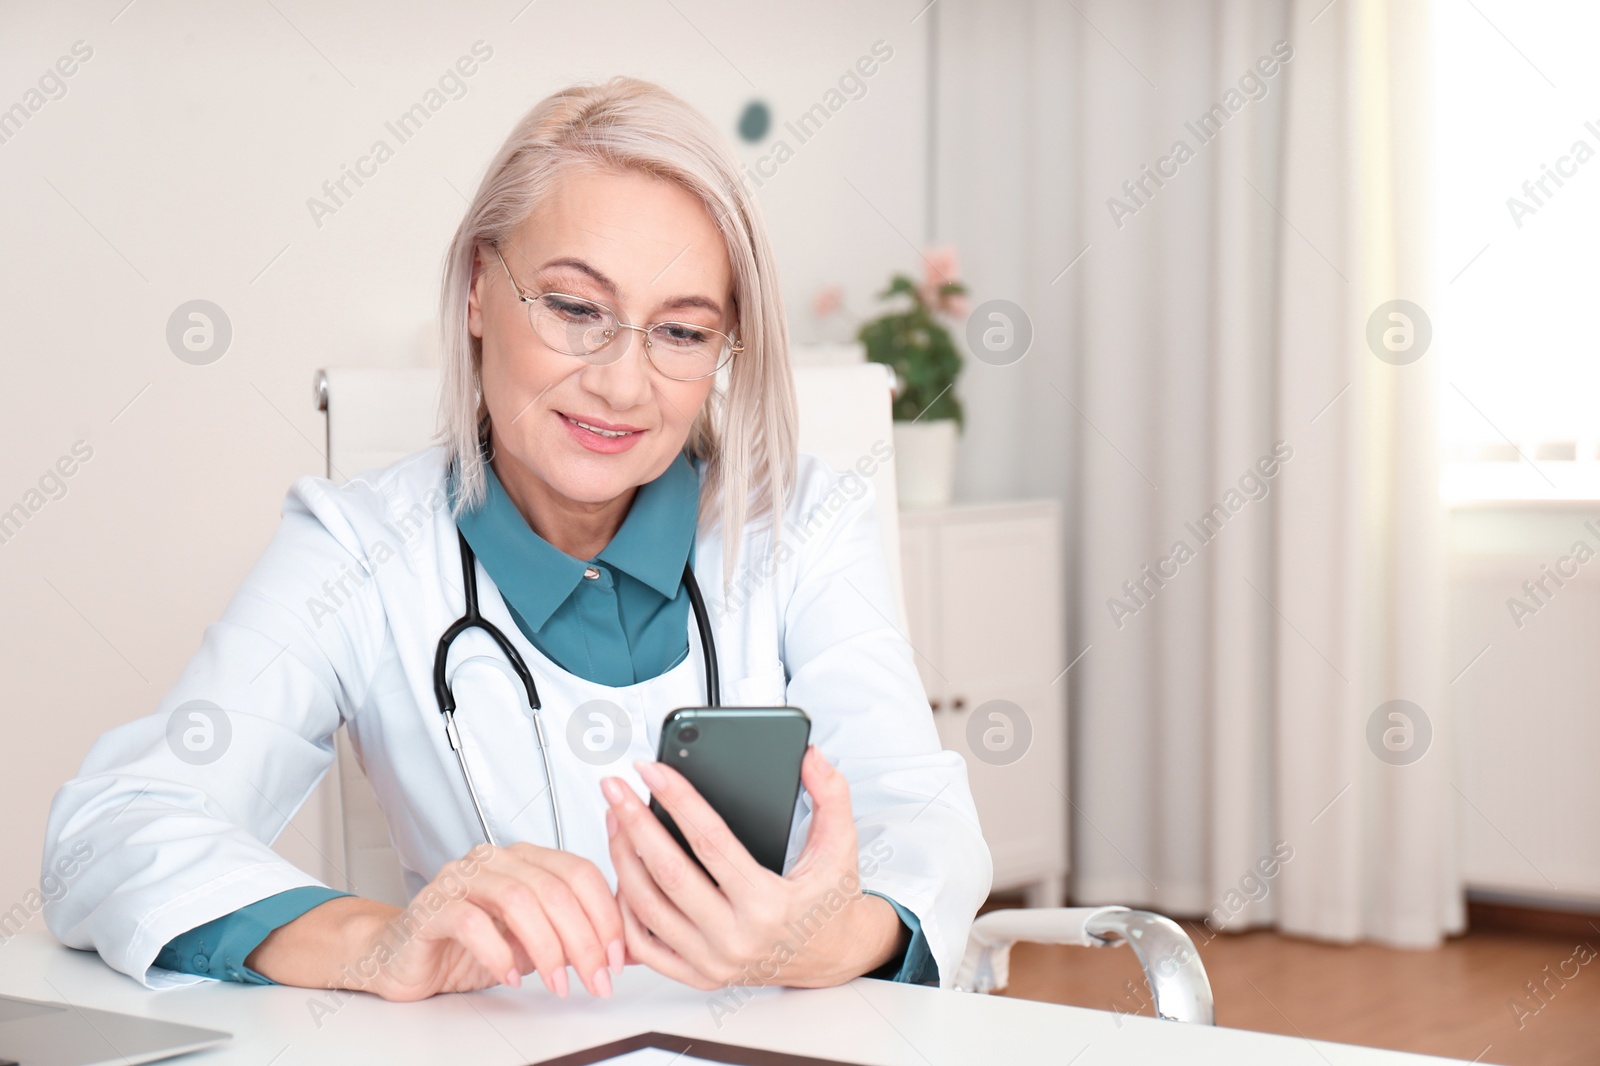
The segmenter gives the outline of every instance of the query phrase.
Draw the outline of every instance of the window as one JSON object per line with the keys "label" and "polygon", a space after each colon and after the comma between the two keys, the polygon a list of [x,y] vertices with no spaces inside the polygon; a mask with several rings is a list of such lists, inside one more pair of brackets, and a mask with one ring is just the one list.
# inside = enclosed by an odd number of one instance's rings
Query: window
{"label": "window", "polygon": [[1440,423],[1445,467],[1442,490],[1447,500],[1498,498],[1600,498],[1600,352],[1595,325],[1600,295],[1600,71],[1589,53],[1600,36],[1600,5],[1578,0],[1442,0],[1433,4],[1434,216],[1432,220],[1435,348],[1440,360]]}

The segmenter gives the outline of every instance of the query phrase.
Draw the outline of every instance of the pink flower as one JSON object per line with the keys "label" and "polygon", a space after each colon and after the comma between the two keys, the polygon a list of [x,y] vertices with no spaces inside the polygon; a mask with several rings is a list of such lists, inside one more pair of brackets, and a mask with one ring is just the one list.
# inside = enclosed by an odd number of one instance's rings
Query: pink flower
{"label": "pink flower", "polygon": [[936,292],[941,285],[959,280],[960,275],[957,251],[952,246],[938,246],[926,250],[923,256],[925,265],[924,282],[924,291]]}
{"label": "pink flower", "polygon": [[961,317],[967,313],[968,304],[960,294],[941,295],[941,288],[947,284],[958,282],[961,277],[957,252],[952,246],[938,246],[927,249],[923,255],[925,271],[919,292],[923,300],[928,306],[945,314]]}
{"label": "pink flower", "polygon": [[834,313],[842,304],[842,291],[840,286],[832,285],[818,290],[813,299],[812,308],[814,315],[819,318],[824,318]]}

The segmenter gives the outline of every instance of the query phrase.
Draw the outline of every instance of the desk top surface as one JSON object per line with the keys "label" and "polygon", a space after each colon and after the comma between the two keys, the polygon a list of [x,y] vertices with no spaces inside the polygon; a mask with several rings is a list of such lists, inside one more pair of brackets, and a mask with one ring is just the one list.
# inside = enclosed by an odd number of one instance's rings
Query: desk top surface
{"label": "desk top surface", "polygon": [[634,966],[618,978],[612,1000],[593,1000],[576,984],[571,999],[559,1000],[533,980],[517,991],[505,988],[397,1005],[366,995],[214,982],[153,992],[105,966],[95,955],[64,948],[47,933],[29,931],[0,944],[0,993],[134,1014],[230,1031],[235,1037],[228,1045],[175,1060],[187,1066],[288,1066],[353,1062],[521,1066],[651,1030],[875,1066],[953,1066],[970,1063],[1050,1063],[1096,1066],[1114,1063],[1230,1064],[1258,1062],[1295,1066],[1391,1066],[1452,1061],[1241,1030],[1187,1025],[1109,1012],[865,980],[823,990],[766,989],[705,994]]}

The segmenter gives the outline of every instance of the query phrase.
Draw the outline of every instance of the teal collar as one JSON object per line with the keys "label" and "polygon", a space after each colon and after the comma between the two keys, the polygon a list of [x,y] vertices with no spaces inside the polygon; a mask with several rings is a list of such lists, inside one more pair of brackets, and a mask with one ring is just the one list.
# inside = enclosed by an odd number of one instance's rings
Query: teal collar
{"label": "teal collar", "polygon": [[[538,632],[581,582],[587,565],[598,561],[647,585],[669,601],[677,597],[684,569],[692,557],[700,493],[699,475],[685,453],[680,453],[659,477],[639,487],[628,512],[613,539],[589,562],[564,553],[535,533],[518,510],[489,464],[484,464],[488,493],[481,507],[460,514],[457,525],[509,603],[529,629]],[[456,470],[452,465],[446,488],[453,507],[457,494]]]}
{"label": "teal collar", "polygon": [[618,531],[596,557],[654,589],[669,601],[677,596],[685,567],[691,559],[696,529],[700,491],[699,474],[684,453],[680,453],[658,478],[639,487],[629,511]]}

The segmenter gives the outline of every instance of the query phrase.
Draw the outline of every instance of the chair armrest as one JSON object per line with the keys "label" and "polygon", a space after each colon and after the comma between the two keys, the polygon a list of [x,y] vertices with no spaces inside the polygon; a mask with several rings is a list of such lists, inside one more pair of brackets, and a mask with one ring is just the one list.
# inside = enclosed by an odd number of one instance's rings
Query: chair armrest
{"label": "chair armrest", "polygon": [[1211,988],[1197,949],[1186,933],[1174,922],[1158,914],[1116,906],[1093,908],[1051,908],[993,911],[975,920],[954,986],[961,991],[988,992],[1005,988],[1009,981],[1009,951],[1017,941],[1099,947],[1126,943],[1132,946],[1150,987],[1157,1015],[1165,1019],[1212,1025],[1215,1019]]}

